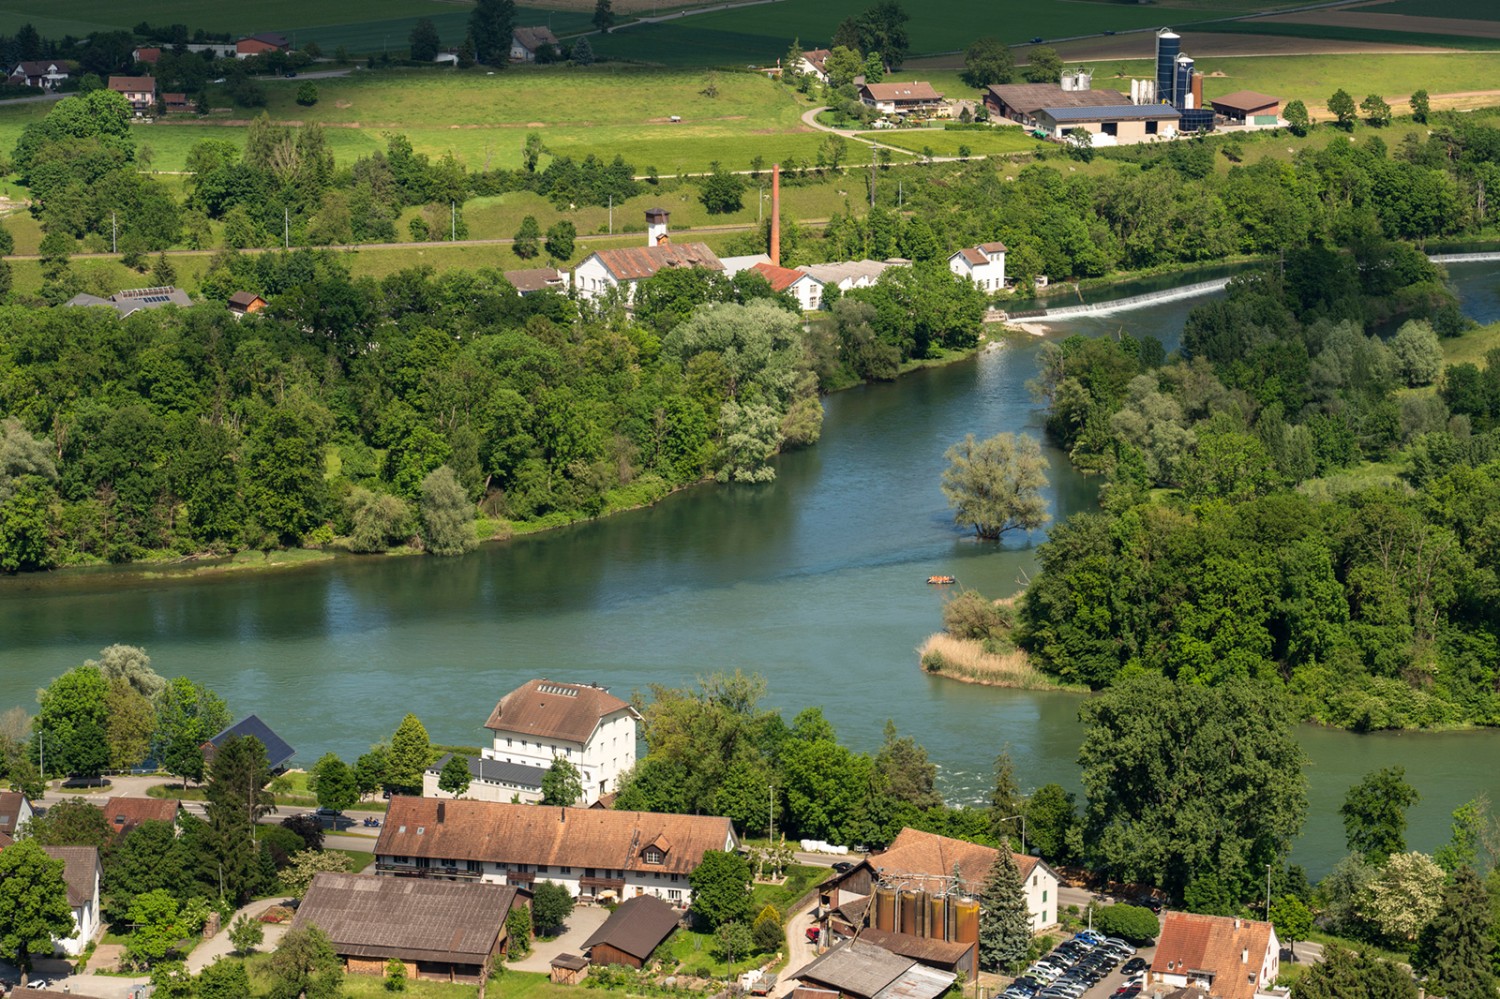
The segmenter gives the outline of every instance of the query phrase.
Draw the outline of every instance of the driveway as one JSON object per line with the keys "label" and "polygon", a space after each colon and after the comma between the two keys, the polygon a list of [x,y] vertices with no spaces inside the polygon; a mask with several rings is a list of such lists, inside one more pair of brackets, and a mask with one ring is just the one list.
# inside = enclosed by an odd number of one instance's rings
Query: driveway
{"label": "driveway", "polygon": [[552,940],[534,939],[531,953],[521,960],[507,963],[508,968],[524,971],[549,972],[551,959],[562,953],[582,955],[584,942],[604,923],[610,914],[609,910],[597,905],[577,905],[568,919],[563,933]]}
{"label": "driveway", "polygon": [[[187,968],[193,974],[199,973],[217,958],[230,955],[233,948],[229,938],[229,931],[235,920],[242,914],[257,918],[271,908],[289,901],[287,896],[255,900],[239,910],[228,920],[222,924],[219,932],[211,938],[200,943],[189,955],[186,962]],[[274,950],[287,930],[289,923],[276,924],[263,924],[264,940],[256,949],[262,951]]]}

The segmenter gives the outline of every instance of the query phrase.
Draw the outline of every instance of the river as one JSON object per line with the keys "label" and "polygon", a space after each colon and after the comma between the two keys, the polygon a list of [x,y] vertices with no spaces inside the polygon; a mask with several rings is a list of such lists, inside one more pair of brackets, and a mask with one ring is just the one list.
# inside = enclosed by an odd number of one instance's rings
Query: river
{"label": "river", "polygon": [[[820,704],[843,738],[861,750],[877,747],[887,717],[929,749],[951,801],[976,801],[986,793],[992,757],[1007,746],[1024,786],[1057,781],[1076,790],[1080,695],[977,687],[924,675],[913,650],[938,625],[943,592],[924,583],[928,574],[948,573],[989,594],[1013,592],[1034,565],[1032,550],[1044,533],[1007,540],[1000,550],[970,540],[954,527],[938,487],[944,449],[964,435],[1023,429],[1039,436],[1042,414],[1024,386],[1035,373],[1040,339],[1006,340],[972,361],[916,372],[893,384],[857,388],[829,398],[822,442],[778,460],[778,480],[766,486],[702,486],[682,491],[652,508],[491,546],[459,559],[351,557],[296,568],[171,580],[117,567],[0,579],[0,707],[33,704],[32,691],[113,641],[143,645],[163,675],[192,675],[223,693],[236,713],[257,712],[294,745],[304,766],[329,749],[350,757],[391,732],[406,710],[417,712],[436,741],[475,745],[497,697],[533,676],[601,682],[624,696],[653,684],[682,685],[712,671],[738,668],[766,675],[772,705],[791,711]],[[1303,727],[1312,808],[1293,857],[1319,876],[1344,852],[1337,807],[1346,789],[1375,767],[1403,763],[1423,798],[1411,812],[1410,844],[1429,851],[1446,839],[1451,809],[1483,791],[1500,804],[1500,732],[1355,734]],[[1106,336],[1122,329],[1160,337],[1171,349],[1193,302],[1179,301],[1125,313],[1072,319],[1066,331]],[[1490,264],[1451,267],[1469,314],[1486,322],[1500,319],[1500,276]],[[1095,504],[1096,487],[1051,450],[1050,507],[1058,520]]]}

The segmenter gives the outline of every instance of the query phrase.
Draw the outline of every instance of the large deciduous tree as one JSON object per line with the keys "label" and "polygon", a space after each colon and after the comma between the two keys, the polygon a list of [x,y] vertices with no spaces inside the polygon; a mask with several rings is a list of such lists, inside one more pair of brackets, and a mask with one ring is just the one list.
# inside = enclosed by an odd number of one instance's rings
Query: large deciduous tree
{"label": "large deciduous tree", "polygon": [[574,909],[574,899],[566,887],[551,881],[545,881],[540,884],[535,885],[531,908],[533,924],[536,931],[542,933],[561,927]]}
{"label": "large deciduous tree", "polygon": [[691,910],[712,929],[729,922],[748,922],[753,914],[751,887],[751,871],[744,858],[737,853],[722,851],[705,851],[701,864],[688,876],[692,892]]}
{"label": "large deciduous tree", "polygon": [[469,37],[473,40],[476,60],[490,66],[503,67],[508,63],[515,13],[514,0],[479,0],[469,19]]}
{"label": "large deciduous tree", "polygon": [[1266,864],[1281,861],[1302,824],[1307,806],[1303,753],[1293,734],[1295,720],[1284,695],[1270,686],[1237,680],[1213,688],[1144,674],[1124,681],[1081,708],[1086,732],[1079,756],[1086,795],[1085,836],[1096,864],[1114,876],[1158,884],[1178,895],[1200,873],[1215,872],[1237,897],[1252,891]]}
{"label": "large deciduous tree", "polygon": [[48,772],[96,776],[109,766],[110,759],[108,732],[108,683],[98,669],[91,666],[80,666],[60,676],[39,694],[39,710],[33,726],[33,753],[44,759]]}
{"label": "large deciduous tree", "polygon": [[[456,753],[451,755],[440,771],[437,785],[439,790],[456,797],[461,797],[467,792],[472,780],[469,757]],[[544,776],[544,797],[546,780]]]}
{"label": "large deciduous tree", "polygon": [[326,754],[315,763],[310,775],[309,783],[321,807],[341,811],[351,807],[359,801],[360,793],[352,771],[335,753]]}
{"label": "large deciduous tree", "polygon": [[910,736],[899,737],[894,721],[887,719],[884,731],[884,743],[874,759],[876,778],[884,794],[897,801],[904,802],[919,808],[928,808],[941,805],[943,801],[936,787],[937,767],[928,757],[927,751]]}
{"label": "large deciduous tree", "polygon": [[943,473],[942,490],[954,512],[955,523],[971,525],[979,537],[986,540],[998,540],[1007,532],[1015,530],[1029,531],[1041,526],[1050,519],[1042,491],[1047,485],[1045,460],[1036,439],[1028,435],[1003,434],[978,442],[971,433],[944,454],[950,465]]}
{"label": "large deciduous tree", "polygon": [[1361,854],[1372,863],[1383,863],[1386,857],[1405,850],[1406,811],[1419,800],[1419,792],[1404,780],[1404,767],[1397,765],[1372,772],[1347,792],[1339,811],[1343,821],[1348,849]]}
{"label": "large deciduous tree", "polygon": [[969,45],[964,54],[964,69],[960,76],[966,84],[975,89],[982,90],[989,85],[1010,83],[1014,77],[1015,68],[1013,54],[1007,45],[992,35],[977,39]]}
{"label": "large deciduous tree", "polygon": [[335,999],[342,994],[343,967],[326,934],[315,926],[290,930],[283,938],[267,964],[268,992],[269,999]]}
{"label": "large deciduous tree", "polygon": [[422,480],[419,507],[423,528],[423,537],[428,551],[440,555],[460,555],[472,550],[477,546],[473,523],[473,506],[455,472],[446,464],[433,470]]}
{"label": "large deciduous tree", "polygon": [[20,969],[22,985],[26,983],[36,955],[51,955],[54,938],[68,938],[74,931],[72,911],[68,902],[67,885],[63,875],[64,862],[49,857],[35,841],[22,839],[0,852],[0,955]]}
{"label": "large deciduous tree", "polygon": [[386,782],[400,788],[409,790],[421,788],[423,774],[433,758],[433,752],[426,729],[414,714],[408,713],[403,719],[393,736],[387,761]]}
{"label": "large deciduous tree", "polygon": [[542,804],[567,807],[576,804],[583,796],[583,789],[580,771],[572,762],[563,757],[555,757],[542,777]]}
{"label": "large deciduous tree", "polygon": [[430,62],[438,55],[441,45],[440,38],[432,20],[426,17],[418,19],[409,36],[410,57],[413,61]]}

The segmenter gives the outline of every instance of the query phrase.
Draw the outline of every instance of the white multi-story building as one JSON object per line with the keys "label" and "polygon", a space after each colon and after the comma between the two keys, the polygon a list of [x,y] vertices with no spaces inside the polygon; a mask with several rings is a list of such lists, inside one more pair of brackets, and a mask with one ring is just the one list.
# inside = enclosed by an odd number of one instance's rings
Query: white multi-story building
{"label": "white multi-story building", "polygon": [[1280,944],[1272,924],[1263,921],[1173,911],[1165,914],[1157,946],[1150,968],[1150,981],[1154,985],[1170,988],[1200,987],[1221,999],[1256,999],[1269,994],[1279,975]]}
{"label": "white multi-story building", "polygon": [[645,212],[647,228],[646,246],[600,250],[590,254],[575,267],[572,273],[572,286],[580,297],[591,299],[606,295],[613,289],[620,288],[627,303],[633,302],[636,287],[640,281],[650,278],[663,269],[699,268],[720,273],[724,271],[723,264],[713,250],[703,243],[672,244],[669,231],[669,211],[658,207]]}
{"label": "white multi-story building", "polygon": [[[556,759],[564,759],[578,768],[584,796],[577,804],[588,805],[618,789],[620,776],[635,766],[639,715],[632,706],[598,685],[565,683],[538,678],[506,695],[496,706],[484,726],[492,733],[491,746],[482,750],[481,758],[470,762],[471,783],[464,797],[487,801],[533,803],[541,800],[541,778]],[[430,766],[424,777],[424,797],[450,797],[436,785],[447,756]]]}
{"label": "white multi-story building", "polygon": [[979,290],[989,293],[1001,291],[1005,286],[1005,258],[1007,250],[1004,244],[999,242],[991,242],[957,251],[948,258],[950,271],[958,276],[970,278]]}
{"label": "white multi-story building", "polygon": [[611,892],[616,900],[648,894],[683,907],[691,901],[689,878],[707,851],[732,851],[739,845],[729,818],[612,810],[564,808],[470,800],[447,800],[400,796],[392,798],[375,850],[378,874],[506,884],[528,888],[547,880],[565,886],[574,897],[595,898]]}

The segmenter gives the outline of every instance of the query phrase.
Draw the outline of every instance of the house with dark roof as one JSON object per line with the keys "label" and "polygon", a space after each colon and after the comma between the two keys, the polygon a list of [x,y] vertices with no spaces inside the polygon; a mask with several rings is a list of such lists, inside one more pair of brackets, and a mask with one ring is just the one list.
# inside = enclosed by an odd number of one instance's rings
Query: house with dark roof
{"label": "house with dark roof", "polygon": [[942,93],[938,92],[926,80],[901,83],[864,83],[859,86],[859,97],[862,102],[887,115],[938,114],[946,109]]}
{"label": "house with dark roof", "polygon": [[956,982],[956,974],[937,970],[862,940],[855,939],[842,942],[791,975],[802,985],[837,993],[843,999],[934,999]]}
{"label": "house with dark roof", "polygon": [[202,745],[206,763],[211,762],[214,754],[225,741],[236,736],[247,736],[257,738],[266,749],[270,769],[274,772],[284,770],[290,763],[296,751],[256,715],[252,714],[215,735]]}
{"label": "house with dark roof", "polygon": [[1167,104],[1136,104],[1124,103],[1120,105],[1047,107],[1037,110],[1034,128],[1052,139],[1064,139],[1068,132],[1079,131],[1088,132],[1093,146],[1123,145],[1176,137],[1184,115],[1179,109]]}
{"label": "house with dark roof", "polygon": [[832,53],[830,49],[804,50],[794,69],[799,73],[812,76],[824,83],[828,82],[829,78],[826,68],[826,61]]}
{"label": "house with dark roof", "polygon": [[1230,123],[1274,127],[1279,124],[1280,98],[1253,91],[1241,90],[1210,100],[1209,105],[1216,114]]}
{"label": "house with dark roof", "polygon": [[538,52],[549,45],[556,52],[560,48],[558,40],[547,26],[514,27],[509,59],[514,62],[536,62]]}
{"label": "house with dark roof", "polygon": [[904,933],[898,933],[867,927],[860,931],[858,939],[883,948],[899,956],[910,958],[925,966],[948,972],[962,972],[971,978],[975,972],[978,942],[964,942],[945,940],[940,937],[922,937]]}
{"label": "house with dark roof", "polygon": [[101,870],[98,848],[78,846],[44,846],[43,849],[52,859],[64,861],[64,876],[67,886],[68,903],[72,911],[74,930],[70,938],[54,939],[55,952],[71,956],[81,954],[100,931],[100,886]]}
{"label": "house with dark roof", "polygon": [[[635,765],[639,713],[629,704],[599,685],[536,679],[505,695],[495,706],[484,726],[491,732],[491,745],[483,749],[479,760],[469,760],[472,783],[465,796],[487,801],[536,803],[541,800],[541,777],[557,758],[567,760],[578,769],[585,793],[578,805],[588,805],[618,787],[619,776]],[[426,797],[450,797],[436,786],[443,759],[428,768],[422,785]]]}
{"label": "house with dark roof", "polygon": [[230,312],[238,318],[248,314],[252,314],[261,311],[267,307],[268,303],[264,298],[254,292],[246,291],[237,291],[230,296],[227,303]]}
{"label": "house with dark roof", "polygon": [[162,821],[175,826],[181,807],[181,802],[176,799],[141,797],[111,797],[105,803],[103,811],[108,822],[117,835],[122,837],[145,821]]}
{"label": "house with dark roof", "polygon": [[1044,108],[1069,107],[1100,107],[1132,104],[1131,99],[1120,91],[1106,88],[1096,89],[1065,89],[1059,84],[1037,83],[1018,84],[994,84],[987,87],[984,96],[984,103],[991,115],[1006,118],[1027,126],[1035,126],[1037,112]]}
{"label": "house with dark roof", "polygon": [[523,297],[528,295],[546,291],[566,292],[567,275],[554,267],[545,267],[504,271],[504,277]]}
{"label": "house with dark roof", "polygon": [[386,976],[388,961],[401,961],[408,978],[477,984],[486,980],[507,942],[506,919],[513,908],[529,906],[530,892],[514,886],[325,872],[314,875],[290,928],[318,927],[325,933],[349,972]]}
{"label": "house with dark roof", "polygon": [[582,945],[592,964],[615,964],[639,969],[644,967],[655,950],[668,939],[678,927],[681,916],[680,910],[652,895],[641,895],[624,901]]}
{"label": "house with dark roof", "polygon": [[33,816],[34,812],[28,799],[20,792],[4,791],[0,793],[0,835],[14,837],[22,824],[28,822]]}
{"label": "house with dark roof", "polygon": [[150,76],[109,76],[107,88],[124,96],[136,116],[151,114],[156,102],[156,80]]}
{"label": "house with dark roof", "polygon": [[1280,944],[1273,926],[1268,922],[1174,911],[1163,915],[1162,929],[1148,975],[1152,984],[1175,988],[1197,987],[1205,989],[1216,999],[1254,999],[1266,995],[1279,975]]}
{"label": "house with dark roof", "polygon": [[613,289],[622,289],[627,303],[633,301],[636,285],[664,269],[682,269],[699,268],[721,273],[725,270],[720,259],[705,243],[671,244],[669,232],[669,211],[658,207],[646,211],[647,233],[646,246],[603,250],[592,253],[575,267],[572,274],[572,287],[584,298],[597,298],[606,295]]}
{"label": "house with dark roof", "polygon": [[401,796],[392,797],[375,849],[377,874],[471,881],[527,887],[548,880],[561,884],[577,897],[623,899],[649,894],[683,907],[690,901],[689,877],[708,851],[734,850],[739,844],[728,818]]}
{"label": "house with dark roof", "polygon": [[14,85],[23,85],[49,91],[55,90],[63,83],[69,79],[71,67],[67,62],[60,60],[19,61],[8,75],[8,82]]}
{"label": "house with dark roof", "polygon": [[952,273],[970,279],[977,288],[988,293],[1004,290],[1005,284],[1005,257],[1007,250],[1002,242],[988,242],[956,251],[948,257],[949,268]]}

